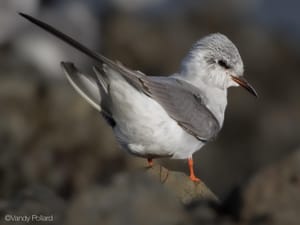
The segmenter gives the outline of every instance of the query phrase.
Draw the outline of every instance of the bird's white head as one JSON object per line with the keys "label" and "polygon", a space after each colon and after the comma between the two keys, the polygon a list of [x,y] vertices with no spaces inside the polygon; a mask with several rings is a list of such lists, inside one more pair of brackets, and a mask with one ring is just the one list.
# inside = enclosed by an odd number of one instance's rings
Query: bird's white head
{"label": "bird's white head", "polygon": [[219,33],[215,33],[205,37],[196,42],[182,63],[181,70],[181,75],[186,77],[190,81],[197,83],[201,82],[208,87],[216,88],[222,90],[224,90],[232,86],[241,86],[247,89],[251,93],[257,97],[257,94],[253,87],[243,78],[244,68],[242,59],[236,46],[224,35]]}

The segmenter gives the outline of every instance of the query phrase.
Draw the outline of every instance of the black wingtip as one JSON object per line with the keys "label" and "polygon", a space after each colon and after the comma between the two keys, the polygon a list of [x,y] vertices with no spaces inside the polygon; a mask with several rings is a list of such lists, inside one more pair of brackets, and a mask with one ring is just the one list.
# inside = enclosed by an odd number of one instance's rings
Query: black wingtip
{"label": "black wingtip", "polygon": [[71,69],[75,68],[76,70],[76,68],[73,62],[71,62],[61,61],[60,63],[61,67],[65,69],[66,68],[67,69]]}
{"label": "black wingtip", "polygon": [[84,53],[90,57],[98,61],[102,62],[104,61],[108,63],[112,63],[112,62],[103,56],[91,50],[74,39],[69,36],[58,30],[52,26],[46,23],[31,16],[21,12],[18,13],[18,14],[32,23],[43,29],[62,40],[63,41],[74,47],[80,51]]}
{"label": "black wingtip", "polygon": [[22,17],[26,19],[32,23],[37,25],[45,29],[45,27],[46,27],[50,26],[46,24],[41,21],[40,21],[29,15],[21,12],[17,13]]}
{"label": "black wingtip", "polygon": [[30,18],[30,16],[24,13],[20,12],[18,12],[19,15],[29,20]]}
{"label": "black wingtip", "polygon": [[21,12],[17,13],[22,17],[26,19],[32,23],[38,25],[38,26],[43,27],[42,24],[42,23],[43,22],[39,21],[31,16],[27,14]]}

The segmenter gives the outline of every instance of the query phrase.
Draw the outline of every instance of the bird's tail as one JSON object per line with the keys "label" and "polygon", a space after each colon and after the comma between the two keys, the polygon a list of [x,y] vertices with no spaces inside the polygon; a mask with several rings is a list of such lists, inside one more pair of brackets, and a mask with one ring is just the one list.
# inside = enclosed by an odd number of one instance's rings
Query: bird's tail
{"label": "bird's tail", "polygon": [[77,92],[90,104],[96,109],[99,111],[102,111],[101,106],[101,92],[99,92],[97,83],[95,79],[91,76],[86,75],[82,73],[77,69],[73,63],[67,62],[63,62],[62,61],[61,66],[66,76],[70,83]]}

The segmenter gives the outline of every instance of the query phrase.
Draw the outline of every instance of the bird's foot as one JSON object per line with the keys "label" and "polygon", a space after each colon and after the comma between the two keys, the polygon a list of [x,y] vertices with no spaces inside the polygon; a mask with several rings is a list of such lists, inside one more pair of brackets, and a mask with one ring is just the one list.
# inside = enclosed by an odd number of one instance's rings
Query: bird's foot
{"label": "bird's foot", "polygon": [[196,182],[200,182],[201,180],[195,176],[193,165],[193,160],[191,156],[189,159],[188,157],[188,163],[189,167],[190,175],[189,177],[191,181]]}
{"label": "bird's foot", "polygon": [[190,175],[189,177],[191,181],[196,182],[201,182],[201,180],[194,175]]}
{"label": "bird's foot", "polygon": [[[161,165],[160,166],[160,181],[161,183],[165,183],[168,178],[169,174],[169,170],[168,169],[164,169],[164,172]],[[165,174],[165,177],[163,177],[163,174]]]}

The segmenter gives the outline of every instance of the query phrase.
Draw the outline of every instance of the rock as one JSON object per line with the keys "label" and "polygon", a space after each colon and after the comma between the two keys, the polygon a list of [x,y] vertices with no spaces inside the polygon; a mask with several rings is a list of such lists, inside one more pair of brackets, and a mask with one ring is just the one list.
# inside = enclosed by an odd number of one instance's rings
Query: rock
{"label": "rock", "polygon": [[94,225],[98,224],[105,225],[121,225],[126,224],[137,225],[141,224],[148,225],[169,225],[190,224],[187,214],[180,203],[168,190],[164,189],[160,183],[149,177],[142,171],[136,173],[122,174],[115,177],[111,183],[105,186],[99,186],[89,190],[74,199],[67,213],[66,224],[73,225],[86,225],[84,224]]}
{"label": "rock", "polygon": [[[25,189],[16,195],[16,196],[6,203],[2,203],[0,210],[0,216],[1,214],[0,223],[3,224],[37,224],[44,223],[48,224],[55,225],[63,224],[65,208],[65,204],[63,200],[59,197],[51,190],[45,187],[41,186],[32,186]],[[23,221],[26,219],[23,217],[27,215],[28,221]]]}
{"label": "rock", "polygon": [[300,151],[297,151],[284,160],[265,169],[251,180],[245,189],[243,197],[244,197],[244,207],[241,214],[243,221],[247,224],[265,224],[280,225],[284,224],[293,225],[298,225],[300,220]]}
{"label": "rock", "polygon": [[19,192],[25,187],[34,183],[45,184],[54,191],[66,198],[87,187],[99,179],[103,180],[108,179],[116,172],[126,167],[125,156],[117,147],[110,130],[98,113],[94,110],[65,83],[49,82],[34,78],[34,70],[31,77],[24,78],[10,77],[2,77],[0,84],[0,103],[2,107],[0,111],[0,171],[1,179],[0,190],[1,198],[9,198]]}
{"label": "rock", "polygon": [[193,201],[198,200],[207,200],[218,201],[218,199],[215,195],[202,181],[198,182],[192,182],[189,178],[185,173],[168,170],[164,167],[159,165],[155,165],[152,167],[147,168],[147,174],[159,181],[160,181],[167,190],[175,194],[183,204],[187,204]]}

